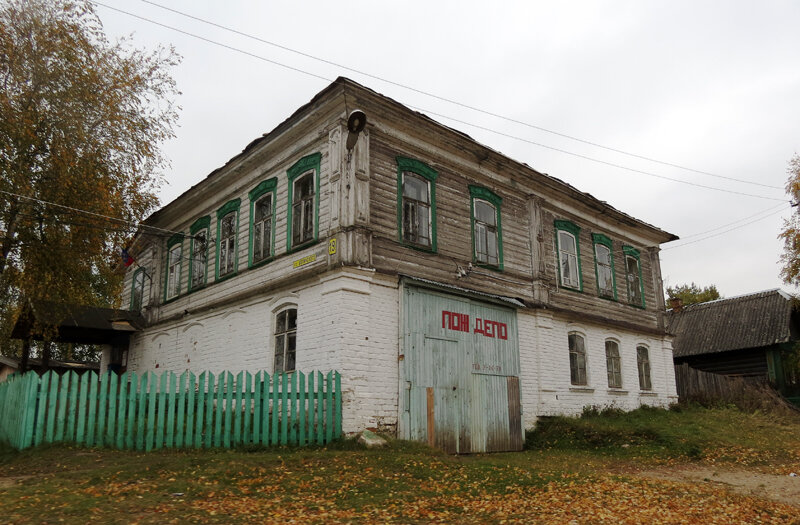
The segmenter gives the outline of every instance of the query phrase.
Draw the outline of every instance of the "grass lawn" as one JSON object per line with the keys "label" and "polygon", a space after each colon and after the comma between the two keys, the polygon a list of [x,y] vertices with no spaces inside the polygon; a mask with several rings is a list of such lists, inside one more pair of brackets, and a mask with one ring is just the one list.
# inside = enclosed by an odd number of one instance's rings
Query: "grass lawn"
{"label": "grass lawn", "polygon": [[53,446],[22,451],[0,449],[0,521],[12,523],[259,523],[267,522],[526,523],[792,523],[800,517],[800,499],[795,503],[770,499],[768,494],[743,495],[712,479],[690,482],[644,476],[641,472],[685,467],[752,472],[784,481],[794,472],[800,474],[800,423],[726,409],[689,408],[678,411],[643,409],[627,414],[611,412],[545,420],[528,437],[525,452],[486,455],[448,456],[418,444],[394,441],[385,449],[363,450],[350,440],[323,448],[133,452]]}

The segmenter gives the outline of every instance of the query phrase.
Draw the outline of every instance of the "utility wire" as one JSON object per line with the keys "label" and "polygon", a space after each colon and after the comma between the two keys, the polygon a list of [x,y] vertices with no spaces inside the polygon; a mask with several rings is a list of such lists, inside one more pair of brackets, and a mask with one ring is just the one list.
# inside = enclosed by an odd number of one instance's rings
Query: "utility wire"
{"label": "utility wire", "polygon": [[773,211],[779,208],[784,209],[785,204],[781,203],[776,207],[771,207],[754,214],[726,224],[717,227],[712,229],[696,233],[686,236],[682,236],[681,239],[682,241],[717,231],[733,225],[738,224],[749,219],[756,217],[765,213]]}
{"label": "utility wire", "polygon": [[[700,170],[607,146],[513,118],[486,110],[392,80],[341,64],[270,41],[187,13],[149,0],[141,0],[142,2],[182,16],[229,32],[262,43],[320,62],[352,72],[398,87],[483,114],[550,134],[631,157],[699,174],[737,182],[775,189],[784,189],[780,187],[731,177]],[[99,2],[94,3],[108,8],[115,9]]]}
{"label": "utility wire", "polygon": [[[693,186],[732,194],[782,202],[788,202],[787,199],[763,196],[714,187],[679,179],[656,174],[648,171],[636,169],[562,149],[550,146],[499,131],[410,105],[410,108],[433,115],[509,138],[597,163],[636,173]],[[93,0],[93,3],[107,8],[153,24],[236,52],[281,67],[329,82],[334,82],[335,80],[276,61],[267,58],[172,26],[124,10],[109,6],[100,2]]]}
{"label": "utility wire", "polygon": [[90,211],[72,207],[23,195],[2,190],[0,190],[0,193],[19,198],[40,203],[46,205],[53,206],[71,211],[71,212],[80,213],[130,225],[134,225],[138,228],[148,228],[154,230],[172,234],[181,233],[175,231],[142,224],[137,222],[96,213]]}
{"label": "utility wire", "polygon": [[775,215],[784,211],[784,209],[781,209],[774,212],[749,222],[729,229],[718,233],[680,244],[675,245],[666,247],[661,249],[662,252],[669,250],[686,246],[692,244],[710,239],[745,227]]}

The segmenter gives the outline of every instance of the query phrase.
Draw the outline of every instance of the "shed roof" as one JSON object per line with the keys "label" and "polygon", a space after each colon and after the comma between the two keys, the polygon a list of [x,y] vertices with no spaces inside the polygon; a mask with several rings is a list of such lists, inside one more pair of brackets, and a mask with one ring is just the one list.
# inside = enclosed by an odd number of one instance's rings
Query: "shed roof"
{"label": "shed roof", "polygon": [[[144,327],[145,322],[140,313],[134,311],[79,305],[70,305],[53,309],[45,308],[34,308],[32,314],[38,321],[56,326],[58,330],[58,334],[54,341],[88,344],[99,344],[110,343]],[[12,331],[12,338],[24,339],[30,336],[34,339],[41,339],[41,334],[30,334],[33,319],[24,315],[19,318]],[[58,315],[52,314],[54,310]]]}
{"label": "shed roof", "polygon": [[686,306],[677,312],[669,310],[666,317],[668,331],[674,335],[673,346],[673,357],[681,357],[763,347],[792,341],[792,297],[779,289],[774,289],[745,295]]}

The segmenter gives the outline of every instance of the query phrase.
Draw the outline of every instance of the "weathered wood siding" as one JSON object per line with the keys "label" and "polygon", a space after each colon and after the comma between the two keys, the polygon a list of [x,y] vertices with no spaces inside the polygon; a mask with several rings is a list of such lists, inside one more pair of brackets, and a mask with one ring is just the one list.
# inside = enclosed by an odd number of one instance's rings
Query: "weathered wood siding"
{"label": "weathered wood siding", "polygon": [[[528,237],[528,226],[525,196],[508,190],[494,181],[486,179],[479,172],[455,169],[441,156],[400,145],[385,133],[373,132],[371,136],[370,152],[371,169],[370,188],[371,223],[373,238],[373,261],[376,269],[404,274],[514,297],[531,297],[531,261]],[[398,155],[416,159],[428,165],[437,171],[436,189],[437,253],[430,253],[412,248],[399,242],[397,187],[398,169],[396,159]],[[457,278],[458,266],[465,269],[473,259],[469,184],[485,187],[503,198],[500,208],[504,264],[503,271],[479,268],[467,277]]]}
{"label": "weathered wood siding", "polygon": [[[649,325],[655,329],[658,315],[663,311],[656,299],[656,293],[661,294],[661,290],[656,291],[652,274],[653,270],[648,249],[622,234],[604,229],[568,212],[548,207],[544,209],[542,214],[543,230],[543,255],[547,282],[551,284],[550,302],[552,306],[572,311],[589,313],[636,325]],[[555,220],[568,220],[581,228],[578,241],[579,245],[582,291],[578,291],[561,286],[559,275]],[[613,265],[617,296],[617,300],[601,297],[598,290],[592,233],[602,233],[613,240]],[[627,285],[623,245],[628,245],[640,251],[640,261],[645,303],[645,308],[629,305],[627,297]]]}

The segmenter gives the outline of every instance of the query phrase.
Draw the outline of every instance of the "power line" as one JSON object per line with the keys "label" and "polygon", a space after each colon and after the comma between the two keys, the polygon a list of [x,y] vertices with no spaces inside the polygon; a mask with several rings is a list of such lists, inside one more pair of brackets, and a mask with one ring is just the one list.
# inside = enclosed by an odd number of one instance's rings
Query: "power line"
{"label": "power line", "polygon": [[71,212],[80,213],[130,225],[134,225],[138,228],[148,228],[154,230],[172,234],[181,233],[175,231],[142,224],[138,222],[128,220],[109,216],[93,212],[56,203],[35,198],[2,190],[0,190],[0,193],[15,197],[40,203],[46,205],[53,206],[71,211]]}
{"label": "power line", "polygon": [[[585,144],[635,158],[699,174],[737,182],[775,189],[784,189],[780,187],[731,177],[700,170],[611,147],[577,137],[486,110],[417,88],[338,63],[273,42],[190,14],[149,0],[140,0],[145,3],[182,16],[247,38],[262,43],[320,62],[353,72],[392,85],[467,109],[540,131]],[[108,6],[99,2],[94,3],[112,9]]]}
{"label": "power line", "polygon": [[784,209],[781,209],[774,212],[749,222],[729,229],[721,232],[698,239],[680,244],[660,249],[664,251],[682,247],[692,244],[710,239],[745,227],[775,215],[784,211]]}
{"label": "power line", "polygon": [[[547,145],[506,133],[434,112],[425,110],[415,106],[409,105],[410,108],[433,115],[512,139],[593,162],[640,174],[702,188],[738,195],[783,202],[788,202],[788,199],[769,197],[709,186],[633,168]],[[281,67],[329,82],[334,82],[335,80],[276,61],[267,58],[172,26],[164,23],[98,2],[93,0],[94,3],[101,6],[153,24],[236,52]]]}
{"label": "power line", "polygon": [[726,224],[717,227],[712,229],[696,233],[686,236],[682,236],[681,239],[683,241],[709,233],[711,233],[742,222],[768,212],[770,212],[779,208],[784,209],[785,204],[781,203],[776,207],[771,207],[754,214]]}

